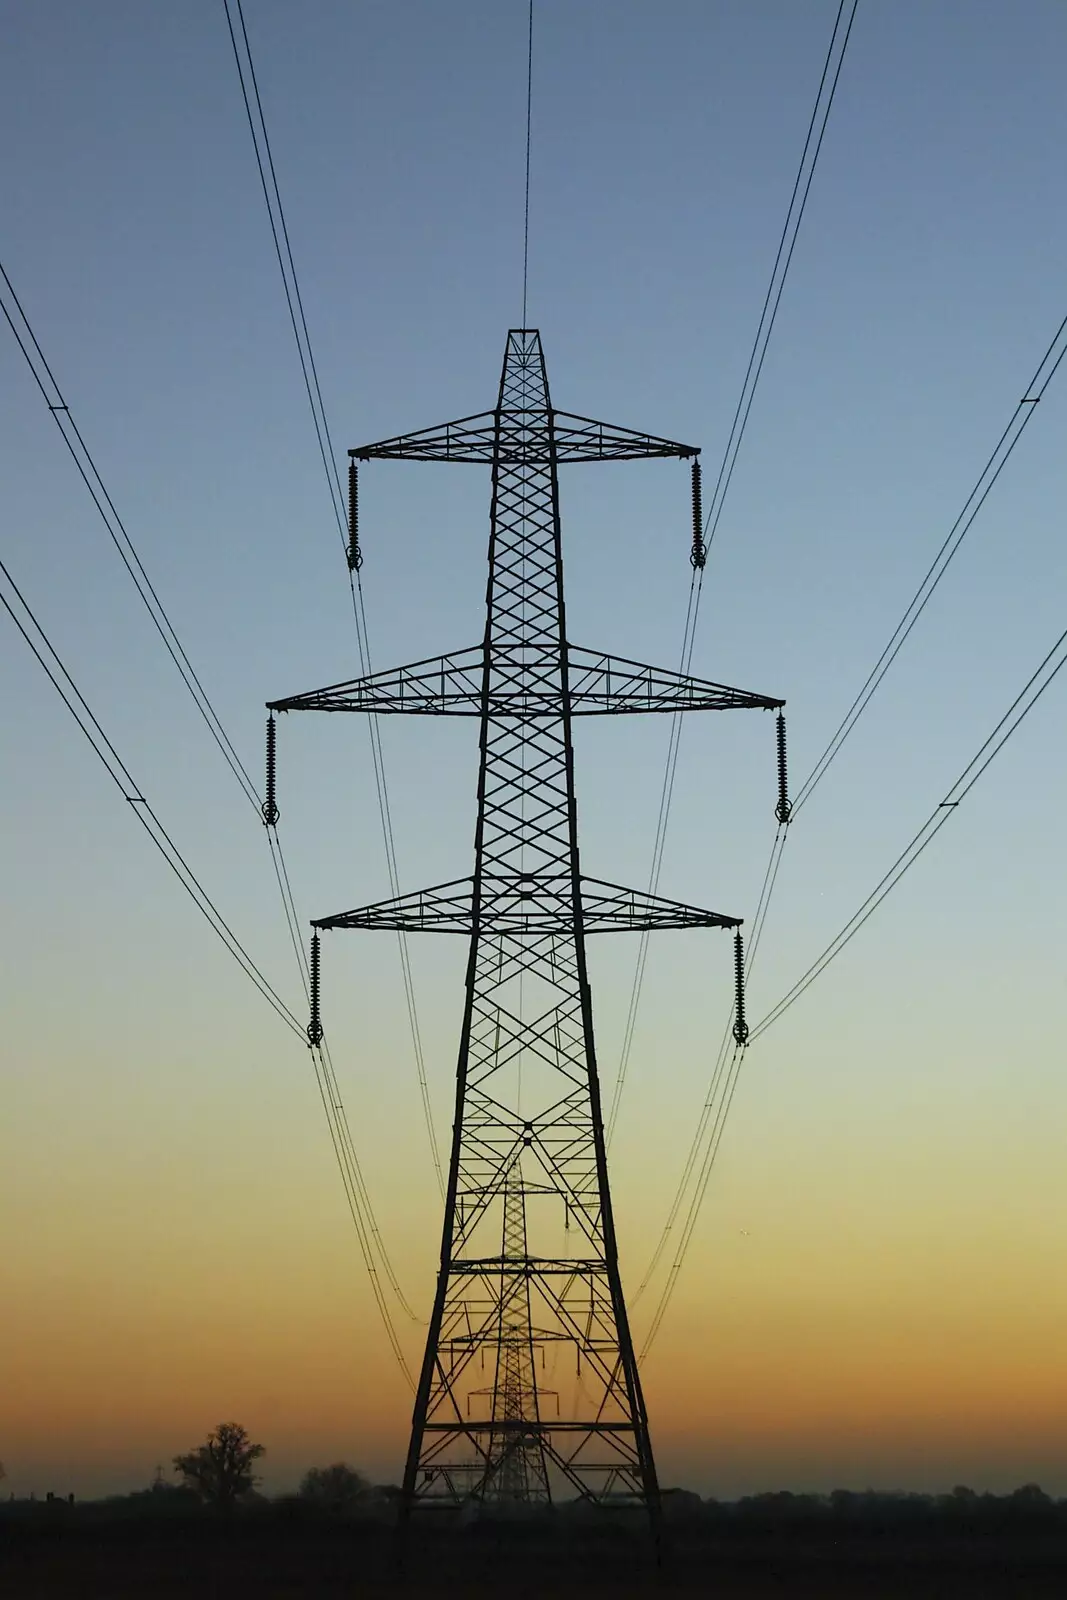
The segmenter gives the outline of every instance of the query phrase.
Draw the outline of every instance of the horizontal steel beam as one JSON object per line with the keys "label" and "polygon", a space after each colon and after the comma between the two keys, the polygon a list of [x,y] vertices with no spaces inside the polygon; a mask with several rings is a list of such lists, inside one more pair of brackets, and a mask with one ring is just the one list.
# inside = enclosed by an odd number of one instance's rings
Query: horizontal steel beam
{"label": "horizontal steel beam", "polygon": [[[408,895],[314,920],[312,926],[323,931],[336,929],[470,934],[475,931],[474,880],[468,877]],[[742,925],[740,919],[584,876],[581,880],[583,932],[587,933],[659,931],[706,927],[733,929]],[[524,937],[574,933],[574,909],[569,892],[533,875],[528,879],[483,880],[476,930],[485,935]]]}
{"label": "horizontal steel beam", "polygon": [[[675,458],[685,459],[699,455],[699,448],[639,431],[552,409],[526,409],[521,412],[498,411],[476,414],[351,449],[348,456],[357,461],[398,460],[505,466],[547,464],[554,458],[557,463]],[[550,419],[552,446],[548,446],[549,432],[545,423]]]}
{"label": "horizontal steel beam", "polygon": [[[490,717],[524,720],[560,718],[564,703],[558,651],[539,662],[529,648],[495,648],[489,682],[485,684],[484,648],[480,645],[269,702],[268,709],[277,712],[308,710],[388,715],[481,716],[484,702]],[[779,710],[786,703],[781,699],[570,644],[566,655],[568,675],[567,699],[573,716],[669,713],[679,711],[748,709]]]}

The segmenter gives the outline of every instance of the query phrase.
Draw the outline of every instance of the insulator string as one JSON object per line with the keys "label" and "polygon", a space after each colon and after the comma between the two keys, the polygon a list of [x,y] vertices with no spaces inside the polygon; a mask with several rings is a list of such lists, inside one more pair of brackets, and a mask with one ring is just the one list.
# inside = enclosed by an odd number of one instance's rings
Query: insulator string
{"label": "insulator string", "polygon": [[734,940],[735,991],[735,1018],[732,1030],[733,1038],[738,1046],[744,1046],[748,1039],[749,1031],[745,1015],[745,983],[743,938],[740,928],[735,931]]}
{"label": "insulator string", "polygon": [[266,730],[266,763],[265,800],[262,807],[262,813],[265,825],[269,828],[275,827],[280,819],[280,813],[276,803],[276,722],[272,712],[267,719]]}
{"label": "insulator string", "polygon": [[692,567],[697,570],[703,570],[706,564],[707,552],[703,535],[704,527],[703,519],[701,465],[698,457],[694,457],[692,463],[692,521],[693,527],[690,560]]}
{"label": "insulator string", "polygon": [[776,735],[778,798],[775,810],[775,815],[778,822],[783,825],[789,822],[792,808],[788,793],[786,726],[783,712],[779,710],[776,721]]}
{"label": "insulator string", "polygon": [[323,1041],[323,1031],[320,1012],[320,991],[321,961],[320,938],[319,932],[315,930],[312,936],[311,945],[309,978],[310,988],[310,1018],[307,1030],[307,1035],[310,1045],[316,1049]]}
{"label": "insulator string", "polygon": [[352,458],[349,463],[348,504],[348,524],[349,538],[347,556],[349,571],[359,571],[363,563],[359,540],[358,507],[358,471],[356,459]]}

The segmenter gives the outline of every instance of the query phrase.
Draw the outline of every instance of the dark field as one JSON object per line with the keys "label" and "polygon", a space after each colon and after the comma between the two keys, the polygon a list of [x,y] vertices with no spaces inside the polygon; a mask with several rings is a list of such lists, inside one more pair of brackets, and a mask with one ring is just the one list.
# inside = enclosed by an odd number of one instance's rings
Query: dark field
{"label": "dark field", "polygon": [[0,1592],[6,1600],[121,1600],[135,1596],[170,1600],[247,1595],[252,1600],[389,1596],[538,1597],[713,1596],[728,1600],[765,1600],[792,1595],[809,1600],[987,1600],[1067,1597],[1067,1539],[1061,1534],[928,1537],[892,1535],[708,1537],[704,1530],[674,1529],[664,1570],[658,1572],[645,1540],[617,1529],[598,1534],[484,1526],[413,1538],[402,1574],[393,1565],[390,1529],[368,1523],[288,1524],[276,1518],[110,1522],[76,1515],[0,1521]]}

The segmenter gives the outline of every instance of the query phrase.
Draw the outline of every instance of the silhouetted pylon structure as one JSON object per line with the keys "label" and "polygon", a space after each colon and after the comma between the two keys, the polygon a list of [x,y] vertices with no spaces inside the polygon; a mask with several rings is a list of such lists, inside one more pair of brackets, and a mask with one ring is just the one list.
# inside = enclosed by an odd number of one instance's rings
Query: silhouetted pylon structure
{"label": "silhouetted pylon structure", "polygon": [[[416,1400],[403,1488],[402,1512],[475,1500],[531,1502],[575,1494],[602,1505],[644,1505],[656,1525],[660,1504],[645,1409],[619,1273],[586,959],[586,935],[621,931],[739,927],[740,920],[583,876],[580,868],[572,741],[575,716],[782,706],[781,701],[571,645],[565,616],[558,469],[564,464],[677,457],[693,459],[693,565],[704,563],[696,448],[553,409],[538,331],[510,330],[495,410],[351,451],[351,565],[359,564],[356,463],[382,459],[488,465],[492,474],[486,624],[481,645],[273,703],[272,711],[312,710],[478,717],[481,724],[474,876],[315,921],[315,927],[463,933],[469,945],[440,1266]],[[311,1033],[319,1032],[317,970]]]}

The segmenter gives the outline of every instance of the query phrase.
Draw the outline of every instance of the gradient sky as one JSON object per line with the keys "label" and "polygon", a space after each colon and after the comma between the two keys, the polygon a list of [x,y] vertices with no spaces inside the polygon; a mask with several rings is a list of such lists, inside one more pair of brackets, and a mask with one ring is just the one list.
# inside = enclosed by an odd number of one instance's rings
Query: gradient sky
{"label": "gradient sky", "polygon": [[[644,1379],[662,1479],[725,1495],[781,1486],[1067,1487],[1065,1325],[1064,693],[1059,681],[919,865],[830,971],[749,1054],[697,1235]],[[230,1415],[266,1443],[268,1488],[341,1455],[381,1479],[399,1476],[410,1406],[369,1296],[308,1061],[182,898],[7,620],[0,626],[3,1063],[0,1454],[15,1492],[133,1488]],[[1059,0],[863,0],[770,353],[708,573],[695,672],[788,698],[793,770],[803,777],[862,681],[1005,424],[1064,311],[1067,10]],[[237,746],[258,771],[264,701],[358,672],[344,572],[306,408],[220,1],[2,0],[0,71],[3,259],[118,507]],[[832,0],[536,0],[529,321],[542,329],[556,405],[704,445],[710,465],[724,449],[836,8]],[[339,448],[492,406],[505,333],[521,314],[525,0],[246,0],[246,13],[328,410]],[[749,995],[754,1017],[775,1001],[876,883],[1064,626],[1067,376],[1060,375],[893,672],[793,834]],[[6,328],[0,337],[1,551],[131,769],[233,925],[295,1007],[299,990],[264,843],[153,634]],[[355,1137],[400,1276],[420,1311],[430,1296],[439,1221],[393,943],[350,934],[325,945],[324,1011]],[[728,1008],[729,946],[713,935],[655,939],[612,1166],[625,1274],[634,1287],[664,1220]],[[480,637],[488,475],[379,464],[361,480],[365,587],[377,666],[469,644]],[[564,480],[570,628],[575,641],[674,665],[689,582],[686,474],[665,462],[590,471]],[[751,918],[775,824],[771,719],[736,715],[687,723],[661,891]],[[282,834],[303,919],[388,894],[366,735],[356,720],[303,717],[280,728]],[[475,729],[410,720],[384,729],[402,882],[407,889],[467,872],[473,828]],[[585,870],[623,882],[646,882],[667,724],[583,727],[577,752]],[[448,1125],[464,951],[435,941],[412,951],[437,1126]],[[601,1057],[608,1084],[616,1070],[634,951],[623,939],[593,950]]]}

